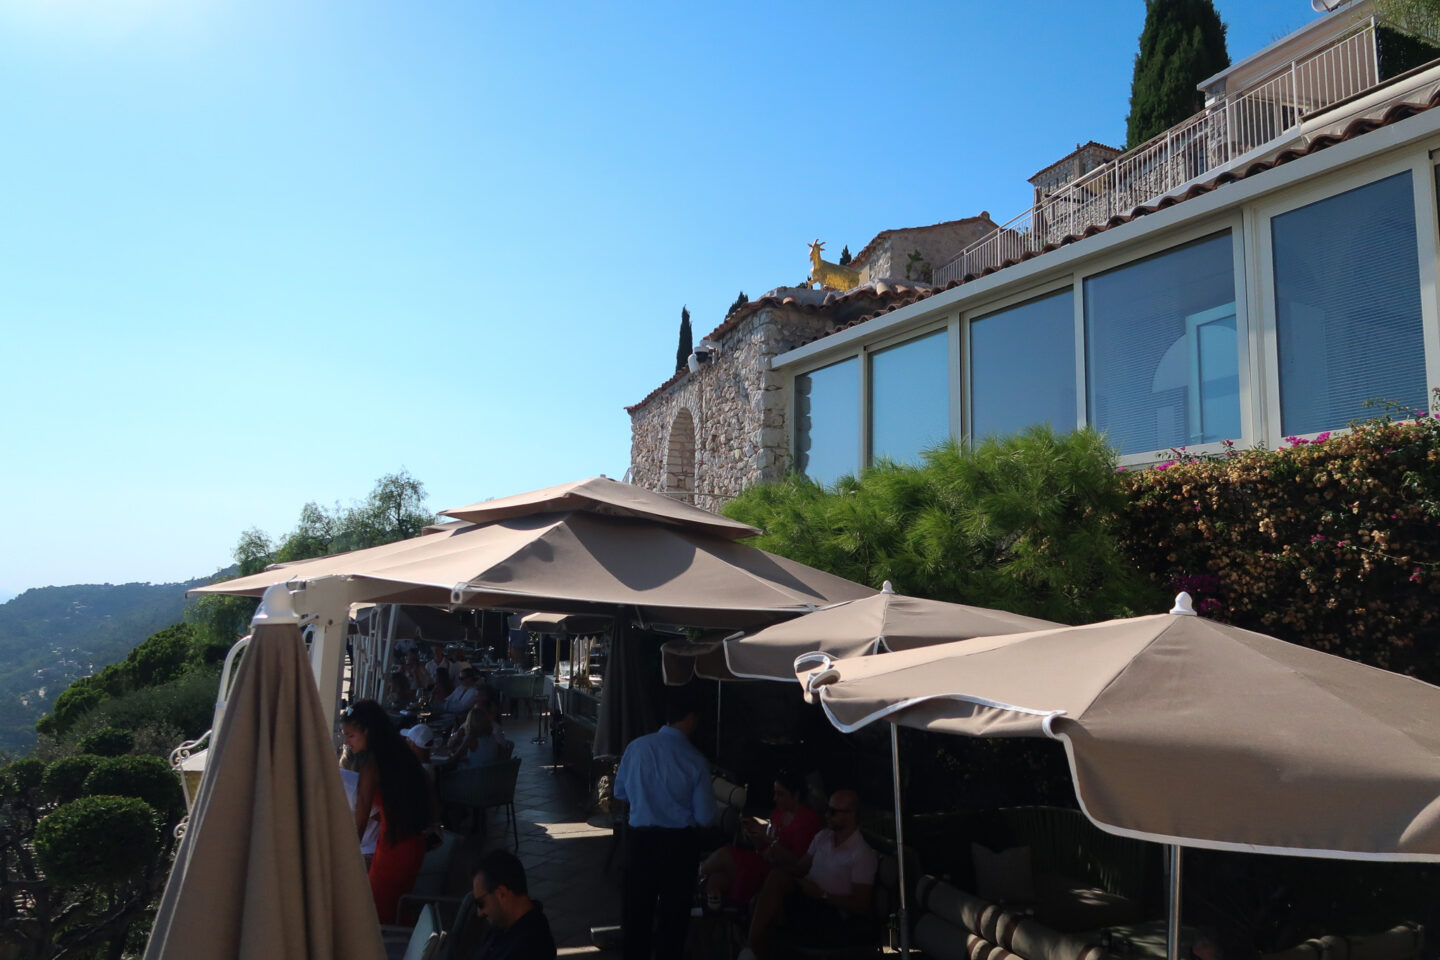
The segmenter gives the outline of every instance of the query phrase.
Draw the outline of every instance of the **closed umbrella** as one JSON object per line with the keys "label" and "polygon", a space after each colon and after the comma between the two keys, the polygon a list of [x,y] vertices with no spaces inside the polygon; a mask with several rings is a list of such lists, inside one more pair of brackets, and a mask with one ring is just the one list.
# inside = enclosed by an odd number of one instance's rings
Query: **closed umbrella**
{"label": "closed umbrella", "polygon": [[983,737],[1050,737],[1066,749],[1081,810],[1101,830],[1171,845],[1171,956],[1178,951],[1178,870],[1180,846],[1345,859],[1440,860],[1440,687],[1194,615],[1183,593],[1173,613],[970,641],[803,667],[805,686],[837,728],[850,732],[880,719],[921,729]]}
{"label": "closed umbrella", "polygon": [[296,624],[258,620],[236,676],[147,946],[145,960],[203,957],[213,960],[275,960],[281,958],[383,960],[385,954],[371,894],[324,714]]}

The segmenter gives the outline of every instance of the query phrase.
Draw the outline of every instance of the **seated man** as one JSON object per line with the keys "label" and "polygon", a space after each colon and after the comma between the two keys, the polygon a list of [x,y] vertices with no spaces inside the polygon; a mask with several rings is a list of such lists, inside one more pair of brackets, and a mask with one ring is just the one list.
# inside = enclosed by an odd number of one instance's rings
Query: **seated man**
{"label": "seated man", "polygon": [[558,952],[548,922],[540,907],[530,897],[523,867],[517,857],[505,850],[495,850],[485,855],[479,862],[473,874],[472,885],[477,915],[490,921],[490,930],[476,955],[477,960],[554,960]]}
{"label": "seated man", "polygon": [[877,864],[876,854],[865,842],[858,829],[858,794],[852,790],[838,790],[830,796],[826,816],[827,827],[814,836],[805,855],[789,868],[776,867],[767,876],[755,900],[748,941],[738,960],[755,960],[768,955],[776,929],[783,922],[804,941],[840,945],[871,934],[871,895]]}
{"label": "seated man", "polygon": [[459,684],[439,708],[440,712],[460,716],[466,714],[476,699],[479,679],[478,673],[472,668],[467,667],[460,671]]}

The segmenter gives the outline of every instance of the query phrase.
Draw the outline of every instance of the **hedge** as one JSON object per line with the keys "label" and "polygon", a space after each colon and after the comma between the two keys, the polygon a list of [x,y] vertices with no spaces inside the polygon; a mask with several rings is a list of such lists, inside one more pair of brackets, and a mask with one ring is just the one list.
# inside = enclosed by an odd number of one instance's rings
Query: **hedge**
{"label": "hedge", "polygon": [[1440,683],[1440,661],[1434,648],[1440,619],[1440,423],[1423,411],[1409,421],[1377,418],[1343,434],[1289,439],[1281,450],[1229,450],[1221,456],[1194,458],[1177,449],[1173,459],[1127,477],[1131,493],[1118,530],[1124,549],[1153,583],[1171,590],[1188,590],[1206,616],[1381,667]]}

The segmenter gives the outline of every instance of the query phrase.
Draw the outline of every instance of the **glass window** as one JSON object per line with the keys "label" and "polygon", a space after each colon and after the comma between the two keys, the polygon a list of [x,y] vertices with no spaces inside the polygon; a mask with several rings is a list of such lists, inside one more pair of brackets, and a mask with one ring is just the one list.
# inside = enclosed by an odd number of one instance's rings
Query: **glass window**
{"label": "glass window", "polygon": [[1367,398],[1384,399],[1423,409],[1427,406],[1416,234],[1411,178],[1408,171],[1271,218],[1272,229],[1282,435],[1306,434],[1341,427],[1370,413],[1362,404]]}
{"label": "glass window", "polygon": [[859,443],[859,362],[857,357],[795,377],[795,413],[796,419],[795,448],[797,470],[813,480],[823,483],[832,482],[844,474],[857,472]]}
{"label": "glass window", "polygon": [[1107,435],[1123,455],[1236,438],[1241,434],[1239,395],[1240,347],[1236,333],[1234,272],[1231,235],[1226,232],[1087,279],[1084,285],[1088,421]]}
{"label": "glass window", "polygon": [[1065,433],[1076,426],[1075,351],[1073,292],[1066,290],[970,322],[970,409],[971,435],[977,438],[1008,435],[1044,422]]}
{"label": "glass window", "polygon": [[918,463],[920,452],[949,439],[949,372],[947,331],[941,330],[897,346],[873,353],[870,357],[870,375],[871,459],[886,457],[897,462]]}

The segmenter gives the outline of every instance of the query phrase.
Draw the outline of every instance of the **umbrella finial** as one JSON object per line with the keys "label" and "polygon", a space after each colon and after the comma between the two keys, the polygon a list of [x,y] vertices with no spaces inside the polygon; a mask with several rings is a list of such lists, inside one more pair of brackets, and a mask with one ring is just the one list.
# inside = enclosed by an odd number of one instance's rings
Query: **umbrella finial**
{"label": "umbrella finial", "polygon": [[299,624],[303,619],[295,609],[293,595],[287,583],[276,583],[266,588],[260,604],[252,618],[252,625]]}
{"label": "umbrella finial", "polygon": [[892,584],[888,579],[883,582],[881,592],[884,594],[896,594]]}
{"label": "umbrella finial", "polygon": [[1182,591],[1176,596],[1175,606],[1168,612],[1172,615],[1183,616],[1198,616],[1193,607],[1192,599],[1189,593]]}

